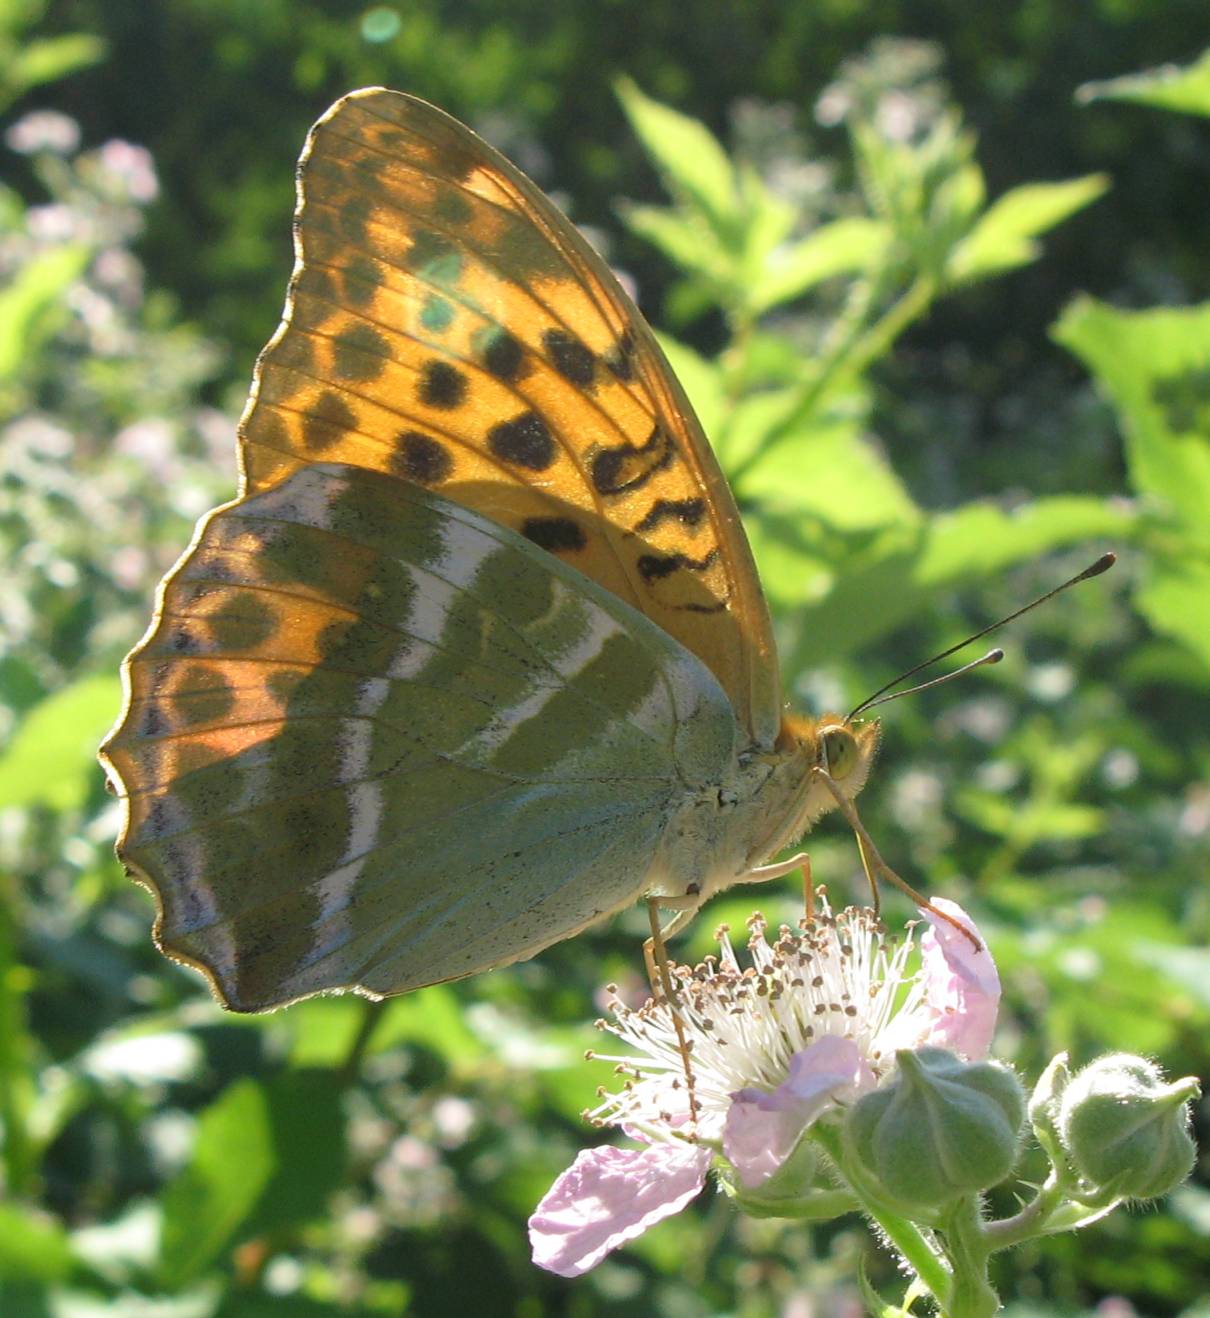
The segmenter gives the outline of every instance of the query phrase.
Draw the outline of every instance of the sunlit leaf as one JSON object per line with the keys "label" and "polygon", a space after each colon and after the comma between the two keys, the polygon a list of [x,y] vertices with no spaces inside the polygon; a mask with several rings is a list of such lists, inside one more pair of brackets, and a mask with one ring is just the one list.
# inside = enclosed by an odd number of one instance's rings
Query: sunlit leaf
{"label": "sunlit leaf", "polygon": [[721,371],[717,364],[706,359],[686,345],[666,334],[658,334],[659,342],[677,378],[686,390],[695,411],[707,434],[713,436],[720,427],[724,404],[724,385]]}
{"label": "sunlit leaf", "polygon": [[947,276],[956,282],[991,275],[1029,262],[1039,256],[1040,248],[1035,239],[1103,195],[1109,185],[1108,176],[1097,174],[1056,183],[1034,183],[1015,188],[998,198],[980,217],[972,230],[955,248],[948,263]]}
{"label": "sunlit leaf", "polygon": [[617,89],[619,97],[635,132],[659,170],[671,193],[699,210],[720,234],[733,231],[737,209],[734,171],[722,146],[703,124],[648,97],[629,79],[619,81]]}
{"label": "sunlit leaf", "polygon": [[38,342],[51,334],[71,313],[64,299],[65,291],[82,273],[90,257],[90,251],[84,246],[64,245],[49,249],[28,261],[0,294],[0,385],[16,377]]}
{"label": "sunlit leaf", "polygon": [[804,239],[773,254],[762,277],[751,293],[751,308],[758,313],[798,297],[822,281],[839,275],[859,272],[875,265],[886,249],[890,236],[886,224],[863,217],[850,217],[821,226]]}
{"label": "sunlit leaf", "polygon": [[1157,108],[1205,116],[1210,114],[1210,49],[1191,64],[1183,66],[1169,64],[1150,70],[1109,80],[1090,82],[1081,86],[1076,93],[1077,100],[1084,104],[1099,100],[1113,100],[1133,102]]}
{"label": "sunlit leaf", "polygon": [[937,592],[970,581],[985,581],[989,575],[1063,546],[1090,542],[1090,555],[1107,540],[1118,544],[1137,533],[1138,519],[1134,509],[1080,496],[1056,496],[1007,511],[990,504],[972,504],[953,513],[933,515],[917,526],[902,524],[872,539],[854,537],[833,547],[841,565],[828,592],[801,610],[787,667],[791,673],[870,645],[924,610]]}
{"label": "sunlit leaf", "polygon": [[1210,305],[1131,312],[1119,310],[1082,297],[1068,307],[1053,330],[1054,338],[1082,359],[1116,407],[1123,435],[1130,481],[1165,520],[1164,534],[1155,537],[1138,598],[1139,608],[1157,629],[1182,641],[1210,664],[1210,593],[1210,448]]}
{"label": "sunlit leaf", "polygon": [[121,704],[121,687],[117,675],[97,674],[83,678],[42,701],[28,713],[0,759],[0,808],[40,803],[60,810],[78,805],[100,773],[95,760],[95,749]]}

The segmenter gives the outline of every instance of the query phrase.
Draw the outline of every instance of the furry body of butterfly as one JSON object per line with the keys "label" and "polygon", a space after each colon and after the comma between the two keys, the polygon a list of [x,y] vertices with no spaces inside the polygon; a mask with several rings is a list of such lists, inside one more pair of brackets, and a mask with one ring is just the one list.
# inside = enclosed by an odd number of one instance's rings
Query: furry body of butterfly
{"label": "furry body of butterfly", "polygon": [[878,742],[878,725],[783,717],[771,623],[734,503],[690,407],[646,324],[597,256],[538,189],[465,127],[415,98],[375,88],[343,98],[315,125],[300,163],[295,267],[282,325],[261,356],[240,430],[241,497],[208,516],[161,590],[151,628],[125,664],[126,705],[101,757],[127,808],[118,855],[157,898],[156,940],[167,954],[203,969],[224,1005],[254,1011],[334,988],[382,996],[520,960],[647,895],[686,913],[731,883],[768,877],[760,865],[863,784]]}

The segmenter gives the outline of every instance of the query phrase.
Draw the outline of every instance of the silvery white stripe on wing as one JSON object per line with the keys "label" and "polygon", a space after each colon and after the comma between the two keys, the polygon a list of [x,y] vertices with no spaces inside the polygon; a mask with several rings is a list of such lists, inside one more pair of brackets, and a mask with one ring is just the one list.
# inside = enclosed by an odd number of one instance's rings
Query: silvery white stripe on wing
{"label": "silvery white stripe on wing", "polygon": [[[333,480],[330,475],[305,472],[286,481],[275,489],[268,491],[258,497],[258,514],[269,509],[276,519],[314,527],[327,531],[331,530],[331,511],[340,496],[346,492],[346,482]],[[241,515],[237,509],[234,515]]]}
{"label": "silvery white stripe on wing", "polygon": [[479,533],[468,534],[468,528],[459,521],[452,520],[437,529],[442,543],[439,555],[423,567],[404,562],[411,574],[415,590],[407,617],[398,626],[417,642],[401,652],[389,667],[389,675],[396,680],[415,679],[434,655],[433,645],[439,641],[459,595],[464,593],[483,563],[499,547],[490,538]]}
{"label": "silvery white stripe on wing", "polygon": [[[543,684],[534,687],[514,705],[498,710],[487,727],[472,735],[454,754],[459,755],[496,752],[529,720],[540,715],[543,709],[560,691],[562,687]],[[586,611],[587,627],[576,641],[562,652],[556,662],[567,686],[597,658],[610,638],[624,631],[616,620],[602,610],[590,609]]]}
{"label": "silvery white stripe on wing", "polygon": [[359,684],[353,716],[343,723],[340,734],[340,780],[347,785],[345,793],[349,813],[345,850],[336,863],[335,872],[317,889],[321,899],[321,919],[347,908],[347,890],[355,882],[376,844],[383,818],[383,784],[369,777],[376,728],[374,717],[391,692],[391,681],[385,678],[366,678]]}

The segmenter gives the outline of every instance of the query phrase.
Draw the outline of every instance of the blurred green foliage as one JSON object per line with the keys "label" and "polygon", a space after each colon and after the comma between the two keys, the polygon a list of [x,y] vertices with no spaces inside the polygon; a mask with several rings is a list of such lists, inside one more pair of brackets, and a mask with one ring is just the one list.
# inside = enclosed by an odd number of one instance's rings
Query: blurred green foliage
{"label": "blurred green foliage", "polygon": [[[780,1221],[740,1219],[712,1195],[573,1285],[529,1265],[523,1222],[553,1177],[592,1136],[577,1117],[608,1072],[581,1059],[600,984],[640,985],[639,912],[509,970],[384,1004],[318,999],[262,1019],[223,1016],[194,975],[159,958],[149,942],[150,904],[111,859],[117,816],[91,755],[118,703],[117,662],[146,623],[154,584],[186,542],[190,522],[233,488],[232,433],[252,354],[275,324],[289,260],[290,171],[308,121],[338,92],[374,81],[423,93],[475,122],[545,184],[560,183],[640,290],[736,489],[776,616],[788,693],[806,707],[842,707],[1114,545],[1118,572],[1015,625],[999,669],[888,710],[885,755],[862,803],[878,844],[914,880],[964,901],[988,932],[1008,989],[997,1050],[1032,1074],[1060,1047],[1080,1063],[1108,1047],[1155,1054],[1173,1074],[1210,1075],[1210,718],[1210,307],[1207,298],[1206,138],[1205,111],[1206,56],[1186,70],[1086,84],[1191,52],[1200,1],[954,8],[830,0],[808,6],[441,3],[404,6],[198,0],[0,4],[8,151],[0,203],[0,916],[0,1314],[22,1318],[502,1314],[836,1315],[860,1313],[862,1268],[883,1295],[895,1291],[895,1266],[857,1223],[812,1233]],[[1202,1174],[1147,1217],[1128,1216],[1002,1258],[997,1284],[1013,1315],[1194,1314],[1210,1285],[1210,1191]],[[816,871],[842,896],[862,897],[854,846],[837,826],[811,839]],[[686,941],[684,956],[706,953],[712,924],[743,922],[753,895],[717,900]],[[771,919],[794,918],[791,893],[759,894]]]}

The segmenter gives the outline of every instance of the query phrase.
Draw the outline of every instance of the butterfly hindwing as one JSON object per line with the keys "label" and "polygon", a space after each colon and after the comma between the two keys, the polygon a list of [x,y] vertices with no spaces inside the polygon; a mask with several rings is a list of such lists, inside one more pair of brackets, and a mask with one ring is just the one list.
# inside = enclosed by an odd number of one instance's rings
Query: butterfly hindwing
{"label": "butterfly hindwing", "polygon": [[163,592],[157,623],[128,663],[129,708],[104,755],[129,796],[122,858],[158,896],[160,943],[170,954],[204,968],[227,1005],[253,1010],[333,987],[397,992],[523,958],[635,899],[644,889],[667,821],[703,784],[719,780],[741,737],[728,700],[707,669],[664,632],[606,591],[504,528],[421,487],[354,467],[316,463],[269,490],[212,513]]}
{"label": "butterfly hindwing", "polygon": [[263,355],[241,433],[246,494],[267,488],[307,462],[334,461],[375,468],[432,489],[501,523],[572,565],[645,614],[702,659],[722,684],[751,743],[771,747],[780,721],[780,694],[768,614],[733,502],[687,401],[645,323],[604,263],[545,196],[499,154],[436,107],[398,93],[372,88],[343,98],[315,126],[300,164],[295,271],[282,325]]}

